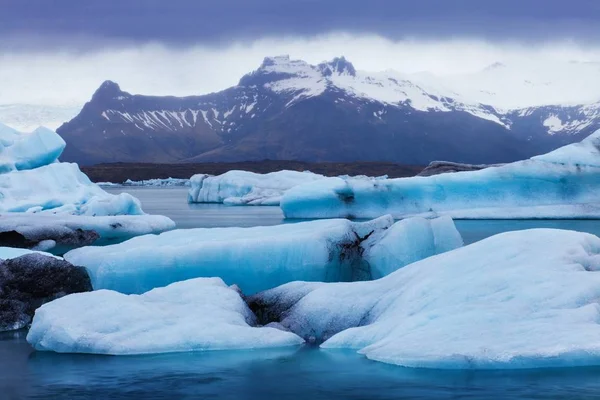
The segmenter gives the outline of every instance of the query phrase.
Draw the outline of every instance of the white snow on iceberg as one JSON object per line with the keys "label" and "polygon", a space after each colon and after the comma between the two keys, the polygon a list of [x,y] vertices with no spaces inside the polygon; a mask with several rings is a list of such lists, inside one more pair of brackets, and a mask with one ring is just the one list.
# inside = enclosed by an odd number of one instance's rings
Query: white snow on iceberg
{"label": "white snow on iceberg", "polygon": [[218,176],[211,176],[204,174],[197,174],[190,179],[191,185],[188,197],[189,203],[223,203],[229,205],[279,205],[282,194],[293,187],[304,183],[322,179],[324,176],[313,173],[283,170],[266,174],[259,174],[251,172],[233,170]]}
{"label": "white snow on iceberg", "polygon": [[547,154],[522,161],[481,170],[431,176],[380,180],[358,180],[350,178],[328,178],[291,188],[283,197],[281,207],[286,218],[322,218],[345,217],[367,218],[390,213],[396,218],[418,215],[428,217],[446,215],[455,218],[479,218],[484,219],[505,218],[600,218],[600,130],[579,143],[566,146]]}
{"label": "white snow on iceberg", "polygon": [[37,309],[27,339],[36,350],[78,353],[90,353],[119,355],[231,349],[252,349],[299,345],[304,341],[292,333],[270,327],[252,327],[255,323],[255,318],[237,291],[228,287],[218,278],[199,278],[156,289],[140,295],[128,295],[106,290],[70,295],[46,304]]}
{"label": "white snow on iceberg", "polygon": [[451,220],[439,221],[416,220],[397,223],[388,215],[368,222],[357,223],[342,219],[324,220],[264,227],[240,228],[221,228],[177,230],[157,235],[141,236],[119,244],[105,247],[85,247],[68,252],[64,258],[75,265],[88,267],[94,289],[110,289],[125,293],[140,293],[175,282],[198,277],[220,276],[227,284],[237,284],[246,293],[253,293],[296,280],[333,282],[365,280],[384,275],[413,261],[461,246],[462,240]]}
{"label": "white snow on iceberg", "polygon": [[256,295],[249,299],[249,305],[261,319],[260,323],[277,323],[306,339],[324,341],[322,348],[354,348],[371,359],[409,367],[467,369],[525,368],[600,365],[600,238],[586,233],[546,229],[536,229],[500,234],[473,244],[414,263],[376,281],[347,283],[320,283],[294,282]]}

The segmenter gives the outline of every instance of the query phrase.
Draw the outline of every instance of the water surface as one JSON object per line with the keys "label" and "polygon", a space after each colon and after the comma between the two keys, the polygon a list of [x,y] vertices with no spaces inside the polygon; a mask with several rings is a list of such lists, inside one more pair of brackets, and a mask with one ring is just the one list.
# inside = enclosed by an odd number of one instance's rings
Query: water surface
{"label": "water surface", "polygon": [[540,399],[600,398],[600,368],[587,368],[508,371],[441,371],[402,368],[371,361],[349,350],[326,350],[306,346],[302,347],[254,351],[225,351],[118,357],[33,352],[27,347],[22,333],[0,335],[0,399],[229,399],[293,399],[304,400],[337,399],[426,399],[446,398],[467,399]]}
{"label": "water surface", "polygon": [[[247,206],[227,206],[220,204],[187,204],[187,188],[179,187],[163,188],[141,187],[108,187],[107,191],[117,194],[123,192],[128,192],[141,200],[144,211],[148,213],[165,215],[174,220],[179,228],[212,227],[272,225],[299,222],[296,220],[285,220],[279,207]],[[455,224],[467,245],[471,243],[502,232],[535,228],[549,228],[575,230],[600,235],[600,221],[596,220],[456,220]]]}

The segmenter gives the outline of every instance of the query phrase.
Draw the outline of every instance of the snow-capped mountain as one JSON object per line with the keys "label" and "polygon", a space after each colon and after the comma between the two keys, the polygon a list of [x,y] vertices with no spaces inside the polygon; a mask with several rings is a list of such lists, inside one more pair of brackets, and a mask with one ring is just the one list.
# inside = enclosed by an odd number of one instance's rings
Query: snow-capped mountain
{"label": "snow-capped mountain", "polygon": [[[217,93],[179,98],[135,95],[122,91],[116,83],[106,80],[74,119],[60,127],[58,131],[68,143],[63,159],[87,164],[116,161],[160,162],[189,161],[232,161],[266,159],[298,159],[312,161],[335,161],[376,160],[415,164],[425,164],[437,159],[471,163],[499,163],[525,158],[578,140],[600,127],[600,103],[590,102],[582,105],[544,105],[531,93],[536,90],[548,91],[547,86],[534,83],[522,90],[529,98],[516,101],[528,106],[512,108],[507,94],[488,76],[495,73],[506,74],[504,65],[495,65],[481,72],[479,97],[490,101],[480,102],[472,82],[459,85],[463,77],[439,78],[424,75],[406,75],[391,71],[372,73],[358,71],[343,57],[315,65],[281,56],[266,58],[258,69],[242,77],[238,85]],[[497,92],[491,91],[490,82],[497,86]],[[570,97],[563,104],[576,98]]]}

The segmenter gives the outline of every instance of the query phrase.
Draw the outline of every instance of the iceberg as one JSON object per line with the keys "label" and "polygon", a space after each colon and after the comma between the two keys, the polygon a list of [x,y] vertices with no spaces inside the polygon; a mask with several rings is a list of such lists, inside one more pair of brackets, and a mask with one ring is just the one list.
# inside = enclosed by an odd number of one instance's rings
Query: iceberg
{"label": "iceberg", "polygon": [[3,147],[0,156],[0,171],[25,170],[32,169],[56,162],[58,158],[64,149],[66,144],[62,138],[54,132],[44,127],[40,127],[28,134],[24,134],[9,146]]}
{"label": "iceberg", "polygon": [[412,216],[432,217],[445,215],[458,219],[563,218],[600,218],[600,129],[581,142],[563,147],[552,152],[526,160],[480,170],[430,176],[380,180],[358,180],[350,178],[327,178],[294,187],[284,194],[280,205],[286,218],[370,218],[384,214],[390,214],[397,218]]}
{"label": "iceberg", "polygon": [[138,200],[129,194],[111,195],[107,193],[98,186],[92,183],[87,176],[80,171],[77,164],[65,163],[55,163],[30,170],[16,171],[0,175],[0,212],[40,212],[73,214],[94,216],[95,215],[144,215]]}
{"label": "iceberg", "polygon": [[148,291],[141,295],[127,295],[112,291],[104,290],[67,296],[44,305],[36,311],[26,340],[37,350],[76,353],[87,353],[120,355],[232,349],[255,349],[271,347],[294,346],[302,344],[303,340],[292,333],[271,327],[255,327],[255,318],[238,292],[224,284],[220,278],[199,278]]}
{"label": "iceberg", "polygon": [[124,240],[140,234],[157,233],[175,228],[174,222],[163,216],[149,216],[144,213],[138,200],[129,194],[111,195],[89,180],[76,164],[58,162],[58,158],[66,145],[61,137],[51,130],[41,127],[28,134],[20,133],[0,123],[0,245],[58,251],[65,251],[80,245],[112,243],[116,240]]}
{"label": "iceberg", "polygon": [[89,246],[68,252],[64,258],[75,265],[85,266],[89,271],[94,289],[109,289],[128,294],[140,294],[157,287],[192,278],[220,276],[227,284],[236,284],[246,293],[253,293],[296,280],[333,282],[367,280],[384,275],[413,261],[461,246],[462,240],[451,219],[429,221],[422,218],[395,223],[389,215],[374,220],[360,223],[342,219],[324,220],[274,226],[245,228],[221,228],[176,230],[156,235],[141,236],[115,245],[100,247]]}
{"label": "iceberg", "polygon": [[40,252],[34,252],[22,249],[0,248],[0,332],[25,328],[30,322],[36,309],[43,304],[71,293],[83,292],[92,290],[91,283],[85,268],[81,267],[76,267],[57,257]]}
{"label": "iceberg", "polygon": [[309,341],[319,342],[323,348],[351,348],[373,360],[409,367],[445,369],[501,369],[600,365],[600,305],[600,238],[586,233],[548,229],[535,229],[500,234],[470,245],[416,262],[375,281],[345,283],[294,282],[252,296],[247,301],[261,324],[278,324]]}
{"label": "iceberg", "polygon": [[[160,187],[171,186],[190,186],[190,179],[173,178],[169,177],[164,179],[152,179],[136,181],[129,179],[122,183],[125,186],[156,186]],[[110,184],[106,186],[114,185],[109,183]]]}
{"label": "iceberg", "polygon": [[0,245],[48,251],[57,254],[61,254],[78,247],[93,245],[107,245],[130,239],[136,236],[167,231],[175,228],[175,223],[167,217],[156,215],[142,215],[97,216],[93,217],[77,215],[37,213],[6,213],[0,215]]}
{"label": "iceberg", "polygon": [[264,174],[243,171],[233,170],[218,176],[211,176],[204,174],[194,175],[190,180],[191,187],[189,191],[188,202],[193,203],[223,203],[229,205],[251,205],[278,206],[283,193],[293,187],[304,183],[319,180],[324,176],[308,172],[302,172],[285,170]]}

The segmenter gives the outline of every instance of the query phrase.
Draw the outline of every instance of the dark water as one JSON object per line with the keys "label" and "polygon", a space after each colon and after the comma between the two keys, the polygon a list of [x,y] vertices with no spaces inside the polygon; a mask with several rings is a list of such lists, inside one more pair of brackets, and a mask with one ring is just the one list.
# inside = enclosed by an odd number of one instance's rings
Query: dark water
{"label": "dark water", "polygon": [[[444,398],[467,399],[573,399],[600,398],[600,368],[547,369],[507,371],[446,371],[407,369],[370,361],[352,351],[326,350],[310,347],[253,351],[233,351],[120,357],[45,353],[34,352],[25,341],[25,332],[0,334],[0,399],[288,399],[310,400],[329,399],[421,399]],[[168,215],[182,228],[197,227],[270,225],[282,223],[282,214],[277,207],[229,207],[218,205],[187,205],[184,188],[126,188],[129,192],[141,199],[146,212]],[[458,228],[469,243],[502,231],[540,227],[572,229],[600,234],[600,224],[595,221],[457,221]],[[121,190],[111,187],[112,192]]]}

